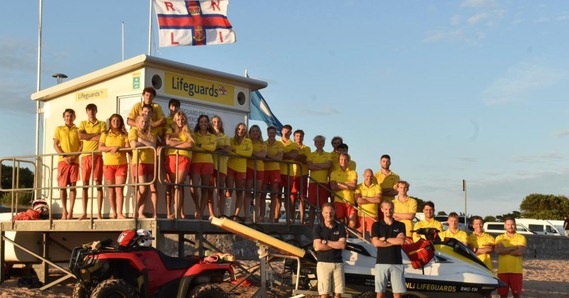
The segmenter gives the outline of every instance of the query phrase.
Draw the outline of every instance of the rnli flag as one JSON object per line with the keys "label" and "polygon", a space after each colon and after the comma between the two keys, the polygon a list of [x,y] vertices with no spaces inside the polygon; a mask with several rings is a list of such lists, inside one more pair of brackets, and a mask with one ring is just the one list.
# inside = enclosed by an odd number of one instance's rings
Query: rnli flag
{"label": "rnli flag", "polygon": [[227,9],[229,0],[154,0],[154,5],[157,17],[159,28],[159,43],[160,47],[178,46],[189,45],[195,46],[200,45],[210,45],[232,43],[236,41],[235,33],[227,17]]}

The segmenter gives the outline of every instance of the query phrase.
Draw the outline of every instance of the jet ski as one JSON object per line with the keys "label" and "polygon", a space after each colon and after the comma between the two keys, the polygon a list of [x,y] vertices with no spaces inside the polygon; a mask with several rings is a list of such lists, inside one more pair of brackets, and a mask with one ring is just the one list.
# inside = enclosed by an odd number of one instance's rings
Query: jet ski
{"label": "jet ski", "polygon": [[[402,249],[403,263],[405,267],[405,275],[407,291],[404,297],[483,297],[488,295],[499,287],[505,286],[476,256],[470,249],[460,242],[453,238],[442,241],[438,239],[436,229],[424,228],[414,232],[427,236],[427,240],[422,239],[417,242],[403,245]],[[364,239],[349,238],[343,253],[346,289],[346,294],[356,296],[374,292],[374,279],[377,248]],[[312,250],[301,262],[301,272],[299,279],[298,293],[305,293],[317,290],[316,266],[316,254]]]}

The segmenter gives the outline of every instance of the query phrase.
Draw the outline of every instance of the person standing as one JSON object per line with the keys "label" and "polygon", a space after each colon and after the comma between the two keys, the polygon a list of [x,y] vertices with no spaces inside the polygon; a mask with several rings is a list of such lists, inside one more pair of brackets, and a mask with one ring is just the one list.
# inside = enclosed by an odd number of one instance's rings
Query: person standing
{"label": "person standing", "polygon": [[333,289],[334,298],[340,298],[344,292],[345,286],[343,263],[342,256],[342,250],[345,249],[347,234],[345,226],[341,223],[337,223],[334,219],[335,215],[334,205],[330,203],[324,203],[322,207],[322,213],[323,221],[319,224],[314,225],[313,232],[313,246],[316,252],[318,262],[317,263],[318,292],[321,298],[327,298]]}
{"label": "person standing", "polygon": [[[296,162],[300,164],[293,164],[293,170],[294,180],[291,192],[291,198],[296,197],[299,203],[300,222],[301,224],[305,223],[305,201],[308,195],[308,175],[309,171],[307,163],[307,157],[311,154],[311,149],[303,143],[305,132],[302,130],[296,130],[293,135],[294,137],[294,141],[298,146],[298,153],[294,160]],[[295,200],[291,200],[291,205],[295,207]]]}
{"label": "person standing", "polygon": [[458,226],[459,220],[459,215],[455,212],[451,212],[448,216],[448,217],[447,221],[449,226],[448,229],[439,234],[440,238],[443,240],[446,238],[452,238],[456,239],[466,245],[467,245],[467,240],[468,236],[465,231],[460,230]]}
{"label": "person standing", "polygon": [[[220,116],[215,115],[211,119],[211,126],[216,137],[216,147],[213,155],[214,171],[212,176],[211,183],[214,187],[208,190],[208,196],[213,204],[208,204],[210,215],[217,214],[219,216],[227,215],[226,210],[226,188],[228,155],[231,151],[230,142],[230,137],[224,133],[224,123]],[[215,188],[217,195],[218,203],[215,204],[214,191]],[[217,205],[217,210],[213,210],[214,205]],[[228,208],[227,212],[231,211]]]}
{"label": "person standing", "polygon": [[330,154],[324,151],[323,148],[325,144],[325,137],[321,135],[316,135],[313,140],[316,150],[308,155],[307,160],[307,166],[310,171],[310,177],[308,197],[310,205],[309,212],[309,224],[313,225],[316,213],[316,209],[321,207],[324,203],[328,202],[330,194],[328,187],[329,183],[328,179],[329,175],[329,170],[331,165]]}
{"label": "person standing", "polygon": [[149,125],[152,131],[157,133],[157,130],[162,128],[162,126],[166,124],[166,119],[162,109],[160,105],[153,102],[156,95],[156,90],[152,87],[145,87],[142,93],[143,101],[134,105],[131,110],[127,118],[127,124],[132,127],[134,127],[138,124],[136,122],[137,116],[141,115],[144,105],[151,105],[153,112]]}
{"label": "person standing", "polygon": [[295,207],[295,196],[293,187],[295,180],[293,163],[299,152],[298,145],[290,138],[292,134],[292,126],[286,123],[281,130],[282,135],[280,141],[283,146],[283,156],[282,161],[286,161],[280,163],[281,184],[279,188],[280,188],[285,199],[284,203],[285,217],[290,222],[294,223]]}
{"label": "person standing", "polygon": [[411,232],[417,208],[417,202],[415,199],[408,196],[408,192],[410,185],[407,181],[400,181],[396,183],[396,188],[398,192],[398,196],[393,200],[395,213],[394,218],[399,221],[404,223],[406,227],[406,237],[412,237],[412,232]]}
{"label": "person standing", "polygon": [[78,156],[70,153],[80,152],[82,147],[78,133],[78,128],[73,124],[76,117],[74,109],[66,109],[63,114],[64,125],[56,127],[53,139],[54,141],[54,149],[59,155],[57,168],[58,170],[57,181],[60,188],[60,197],[62,205],[62,220],[73,219],[73,212],[76,195],[76,188],[70,189],[69,193],[70,205],[68,210],[67,205],[67,186],[74,187],[79,177],[79,173]]}
{"label": "person standing", "polygon": [[363,174],[364,182],[358,185],[355,191],[355,198],[357,203],[361,210],[359,214],[360,220],[360,232],[367,238],[366,234],[371,235],[371,229],[374,223],[381,218],[379,216],[378,208],[381,201],[381,187],[377,184],[373,182],[373,171],[370,169],[366,169]]}
{"label": "person standing", "polygon": [[394,210],[394,205],[392,201],[383,201],[381,204],[381,211],[383,214],[383,220],[373,223],[372,230],[372,244],[377,248],[375,284],[375,289],[378,298],[382,298],[387,290],[387,284],[390,280],[393,296],[395,298],[399,298],[406,290],[404,271],[402,260],[401,245],[405,243],[406,237],[405,228],[405,224],[396,220],[393,218]]}
{"label": "person standing", "polygon": [[[193,188],[192,195],[196,208],[194,215],[195,219],[201,220],[206,206],[212,205],[207,210],[215,210],[215,206],[213,206],[213,202],[209,197],[208,188],[210,184],[212,175],[214,171],[214,163],[212,153],[216,148],[217,138],[213,129],[210,124],[210,118],[203,114],[198,117],[194,130],[194,147],[199,151],[194,151],[192,155],[192,160],[190,169],[192,186]],[[209,215],[214,217],[214,214]]]}
{"label": "person standing", "polygon": [[565,216],[564,219],[564,232],[565,236],[569,237],[569,220],[567,216]]}
{"label": "person standing", "polygon": [[492,236],[484,232],[483,227],[484,222],[481,216],[472,216],[472,224],[474,229],[473,233],[469,235],[467,241],[468,245],[482,262],[487,266],[490,271],[493,271],[493,267],[490,253],[491,254],[494,250],[495,240]]}
{"label": "person standing", "polygon": [[82,152],[87,152],[81,155],[81,164],[82,182],[83,186],[82,191],[82,208],[83,213],[79,220],[86,219],[87,217],[87,209],[89,194],[88,196],[89,190],[88,188],[91,177],[91,172],[93,175],[93,181],[96,186],[97,184],[97,218],[102,220],[102,214],[101,214],[103,199],[103,190],[100,186],[102,181],[103,171],[103,167],[102,152],[92,153],[88,153],[88,152],[97,151],[101,135],[106,129],[106,123],[103,121],[97,120],[96,115],[98,110],[96,105],[91,103],[86,106],[87,121],[81,121],[79,127],[78,132],[79,138],[82,142]]}
{"label": "person standing", "polygon": [[270,187],[270,196],[271,200],[270,213],[270,222],[274,223],[279,221],[281,204],[280,197],[278,192],[281,181],[280,168],[279,164],[283,157],[284,151],[283,144],[276,140],[276,128],[270,125],[267,129],[267,135],[268,139],[265,143],[267,150],[267,154],[264,165],[265,173],[264,172],[263,191]]}
{"label": "person standing", "polygon": [[265,222],[266,206],[265,197],[263,196],[264,164],[263,160],[267,155],[267,149],[262,136],[262,131],[258,125],[252,125],[249,130],[249,137],[251,140],[253,149],[252,154],[253,159],[247,159],[247,170],[245,188],[246,188],[245,197],[245,201],[250,201],[252,197],[255,208],[254,216],[255,222]]}
{"label": "person standing", "polygon": [[505,287],[498,288],[497,293],[503,298],[508,296],[509,289],[511,289],[513,297],[516,298],[521,296],[522,289],[523,271],[522,266],[523,262],[522,258],[525,252],[527,246],[526,237],[516,232],[516,222],[514,218],[507,218],[504,223],[505,233],[496,237],[496,243],[494,251],[498,254],[498,278],[508,285]]}
{"label": "person standing", "polygon": [[348,223],[348,227],[352,229],[356,228],[357,215],[355,205],[354,192],[357,186],[357,172],[354,170],[350,170],[348,166],[351,157],[345,153],[341,153],[339,156],[340,169],[333,171],[330,176],[330,182],[331,190],[334,191],[333,200],[336,211],[336,218],[343,223]]}
{"label": "person standing", "polygon": [[381,170],[375,173],[375,177],[378,184],[382,187],[383,200],[393,200],[398,193],[398,191],[394,188],[400,180],[400,176],[390,170],[391,160],[389,155],[385,154],[381,156],[380,161]]}
{"label": "person standing", "polygon": [[[131,176],[134,183],[139,184],[137,193],[136,206],[138,206],[138,218],[146,218],[144,212],[146,201],[150,190],[150,196],[153,207],[153,218],[157,218],[157,205],[156,188],[155,183],[147,184],[149,182],[154,180],[154,167],[156,155],[153,150],[149,148],[137,149],[133,151],[133,155],[131,161],[132,167]],[[145,107],[142,114],[136,118],[136,126],[131,128],[128,134],[128,140],[131,148],[148,147],[156,147],[156,137],[152,132],[150,126],[150,114],[143,112],[148,108]],[[148,106],[150,110],[152,108]]]}
{"label": "person standing", "polygon": [[[435,205],[432,201],[428,201],[424,203],[423,211],[425,219],[418,222],[414,224],[413,230],[417,230],[421,228],[436,228],[439,232],[443,232],[442,224],[434,218],[435,209]],[[413,241],[416,242],[420,239],[426,239],[425,235],[420,235],[416,233],[413,233]]]}
{"label": "person standing", "polygon": [[226,183],[228,190],[226,199],[229,199],[232,195],[233,190],[235,190],[236,196],[235,206],[233,214],[235,217],[239,216],[242,208],[243,210],[245,222],[251,222],[250,211],[250,200],[245,201],[244,197],[247,167],[247,158],[251,157],[253,151],[253,147],[251,139],[248,136],[247,126],[243,123],[238,123],[235,128],[234,137],[230,139],[231,154],[228,161],[227,179]]}

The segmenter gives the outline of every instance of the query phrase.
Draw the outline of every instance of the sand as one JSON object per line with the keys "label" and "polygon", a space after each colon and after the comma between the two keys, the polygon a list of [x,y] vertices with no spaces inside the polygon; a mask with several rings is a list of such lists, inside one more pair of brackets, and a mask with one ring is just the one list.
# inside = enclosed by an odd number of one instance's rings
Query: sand
{"label": "sand", "polygon": [[[564,270],[569,267],[569,260],[544,260],[528,259],[524,261],[524,288],[523,297],[533,297],[537,298],[550,297],[569,297],[569,271]],[[38,297],[50,298],[71,297],[73,284],[73,280],[69,280],[42,292],[37,289],[22,288],[17,286],[18,277],[13,277],[0,285],[0,297]],[[251,297],[258,288],[252,287],[239,287],[232,296],[239,297]],[[288,297],[289,295],[282,293],[274,293],[269,296],[276,297]],[[499,297],[495,295],[492,297]]]}

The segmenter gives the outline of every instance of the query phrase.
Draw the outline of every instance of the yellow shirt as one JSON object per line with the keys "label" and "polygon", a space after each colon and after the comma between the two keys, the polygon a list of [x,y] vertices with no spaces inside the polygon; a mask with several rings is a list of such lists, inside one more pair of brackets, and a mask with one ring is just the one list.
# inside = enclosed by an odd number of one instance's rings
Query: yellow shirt
{"label": "yellow shirt", "polygon": [[[156,122],[164,118],[165,118],[165,116],[162,109],[160,105],[156,103],[152,103],[153,111],[152,116],[151,118],[152,122]],[[128,116],[128,118],[133,120],[136,121],[137,115],[138,117],[141,113],[143,105],[144,107],[144,102],[139,102],[141,103],[136,103],[132,108]],[[153,128],[154,131],[157,128]]]}
{"label": "yellow shirt", "polygon": [[[87,121],[81,121],[78,131],[82,131],[89,134],[102,134],[106,129],[106,123],[97,119],[94,123]],[[94,141],[82,140],[83,144],[82,148],[82,152],[98,151],[99,141]],[[80,156],[90,156],[90,154],[83,154]],[[99,152],[95,154],[101,155],[101,153]]]}
{"label": "yellow shirt", "polygon": [[[279,142],[283,145],[283,153],[289,153],[295,150],[299,149],[297,144],[290,139],[286,142],[281,139],[282,140],[276,141]],[[287,175],[294,176],[294,165],[291,163],[286,163],[282,162],[284,163],[280,163],[280,167],[281,175]],[[283,161],[287,161],[290,162],[294,160],[290,159],[285,159],[283,156]],[[290,165],[290,169],[289,171],[289,167]]]}
{"label": "yellow shirt", "polygon": [[[214,169],[221,173],[226,174],[227,174],[227,167],[228,155],[215,154],[213,155],[214,165]],[[223,133],[219,132],[216,136],[216,149],[218,149],[226,146],[230,147],[230,138],[226,135]]]}
{"label": "yellow shirt", "polygon": [[467,242],[468,235],[463,231],[459,229],[458,229],[456,233],[454,233],[449,229],[446,230],[439,234],[440,239],[444,241],[445,238],[453,238],[461,242],[466,244]]}
{"label": "yellow shirt", "polygon": [[[57,126],[53,138],[55,140],[59,140],[59,144],[61,149],[66,153],[77,152],[79,151],[81,142],[78,135],[78,129],[74,124],[70,129],[67,125]],[[58,159],[60,161],[64,161],[64,156],[60,155]],[[74,162],[77,162],[78,156],[73,156]]]}
{"label": "yellow shirt", "polygon": [[[339,170],[333,171],[330,176],[330,181],[340,182],[345,183],[349,183],[355,181],[357,182],[357,172],[353,170],[347,169],[344,171],[340,169]],[[348,202],[355,204],[354,194],[353,190],[345,189],[334,192]],[[334,195],[334,202],[344,202],[339,198]]]}
{"label": "yellow shirt", "polygon": [[[470,247],[479,249],[484,247],[489,244],[493,245],[495,244],[495,240],[492,236],[484,232],[479,236],[473,233],[468,236],[467,242]],[[490,253],[485,253],[483,254],[478,254],[477,256],[492,272],[493,270],[492,260]]]}
{"label": "yellow shirt", "polygon": [[[178,133],[174,134],[173,129],[169,128],[166,133],[170,135],[170,139],[174,141],[177,141],[186,142],[190,140],[190,137],[186,134],[182,133]],[[190,158],[192,157],[192,152],[188,150],[191,148],[187,148],[185,149],[169,149],[166,151],[166,155],[174,155],[179,154],[180,156],[184,156]]]}
{"label": "yellow shirt", "polygon": [[[212,134],[208,132],[204,135],[202,135],[198,132],[193,134],[195,144],[194,148],[198,150],[205,150],[211,152],[213,152],[216,148],[217,139],[216,135]],[[213,163],[213,158],[211,153],[207,153],[201,152],[195,151],[197,152],[193,152],[193,158],[192,163]]]}
{"label": "yellow shirt", "polygon": [[[103,132],[103,133],[98,141],[106,146],[111,147],[122,147],[120,148],[128,147],[128,136],[120,133],[116,134],[112,132]],[[103,156],[103,165],[122,165],[127,164],[126,151],[119,151],[115,153],[105,152]]]}
{"label": "yellow shirt", "polygon": [[[440,232],[444,231],[443,230],[442,224],[438,221],[435,219],[430,220],[432,221],[422,220],[414,224],[413,230],[417,230],[421,228],[435,228]],[[426,239],[425,235],[420,235],[416,233],[413,233],[413,241],[416,242],[420,239]]]}
{"label": "yellow shirt", "polygon": [[[503,255],[498,255],[498,268],[497,273],[516,273],[523,274],[522,265],[522,256],[514,256],[507,254]],[[504,247],[519,246],[523,246],[527,247],[526,238],[522,234],[516,233],[510,238],[505,232],[504,234],[497,236],[495,240],[496,245],[501,243]]]}
{"label": "yellow shirt", "polygon": [[[330,172],[340,169],[339,162],[339,154],[336,152],[334,151],[330,153],[330,159],[332,164],[331,165]],[[348,164],[348,168],[351,170],[356,170],[357,166],[356,162],[352,160],[350,160]]]}
{"label": "yellow shirt", "polygon": [[[268,141],[265,142],[267,149],[267,156],[269,157],[278,155],[280,152],[284,152],[284,148],[282,143],[278,141],[276,141],[272,144],[268,143],[270,142]],[[276,161],[265,161],[265,171],[279,170],[280,172],[280,162]]]}
{"label": "yellow shirt", "polygon": [[[301,163],[300,162],[301,166],[298,164],[293,164],[292,169],[292,174],[291,176],[299,177],[300,176],[304,176],[308,175],[308,167],[306,163]],[[307,146],[306,145],[302,145],[302,147],[298,146],[297,150],[299,151],[297,154],[306,156],[308,159],[308,155],[310,155],[311,151],[311,149]]]}
{"label": "yellow shirt", "polygon": [[251,157],[253,150],[252,140],[246,137],[239,144],[235,138],[231,138],[230,144],[231,148],[231,151],[235,154],[243,157],[240,157],[233,155],[229,157],[228,167],[237,172],[241,173],[245,173],[247,168],[247,160],[245,157]]}
{"label": "yellow shirt", "polygon": [[[154,164],[155,155],[154,150],[150,149],[143,149],[141,150],[133,150],[133,155],[131,160],[132,164],[140,163],[149,164]],[[134,141],[138,141],[139,136],[140,137],[146,140],[148,136],[141,136],[141,135],[137,127],[132,127],[128,134],[128,142]],[[156,142],[156,136],[151,133],[150,136],[152,142]],[[140,157],[138,156],[140,152]]]}
{"label": "yellow shirt", "polygon": [[[400,177],[396,173],[392,172],[388,175],[387,176],[380,171],[374,174],[375,180],[375,182],[379,184],[382,188],[383,189],[391,189],[400,181]],[[388,200],[392,200],[396,197],[390,196],[384,196],[383,199]]]}
{"label": "yellow shirt", "polygon": [[[264,164],[263,160],[258,160],[248,159],[247,162],[247,167],[250,169],[258,171],[264,171]],[[266,145],[264,142],[256,142],[258,143],[253,143],[253,152],[257,152],[266,151],[267,150]]]}
{"label": "yellow shirt", "polygon": [[[409,196],[405,202],[401,202],[398,198],[393,199],[392,201],[394,204],[394,213],[416,213],[417,207],[417,201],[414,199],[410,197]],[[406,228],[406,236],[411,238],[412,234],[412,229],[413,225],[412,220],[397,220],[404,223]]]}
{"label": "yellow shirt", "polygon": [[[375,197],[382,192],[381,188],[377,183],[372,183],[369,187],[364,184],[366,183],[360,183],[357,187],[354,194],[359,194],[363,197]],[[379,204],[375,203],[370,203],[366,204],[359,204],[360,209],[366,212],[367,216],[371,216],[377,218],[379,214]],[[360,211],[359,214],[361,216],[363,215]]]}
{"label": "yellow shirt", "polygon": [[[328,183],[328,177],[329,169],[326,169],[322,170],[310,170],[310,174],[311,178],[310,183],[318,182],[319,183]],[[310,153],[307,157],[307,161],[309,161],[313,163],[314,164],[318,164],[325,163],[330,160],[330,153],[325,152],[319,153],[316,151]]]}

